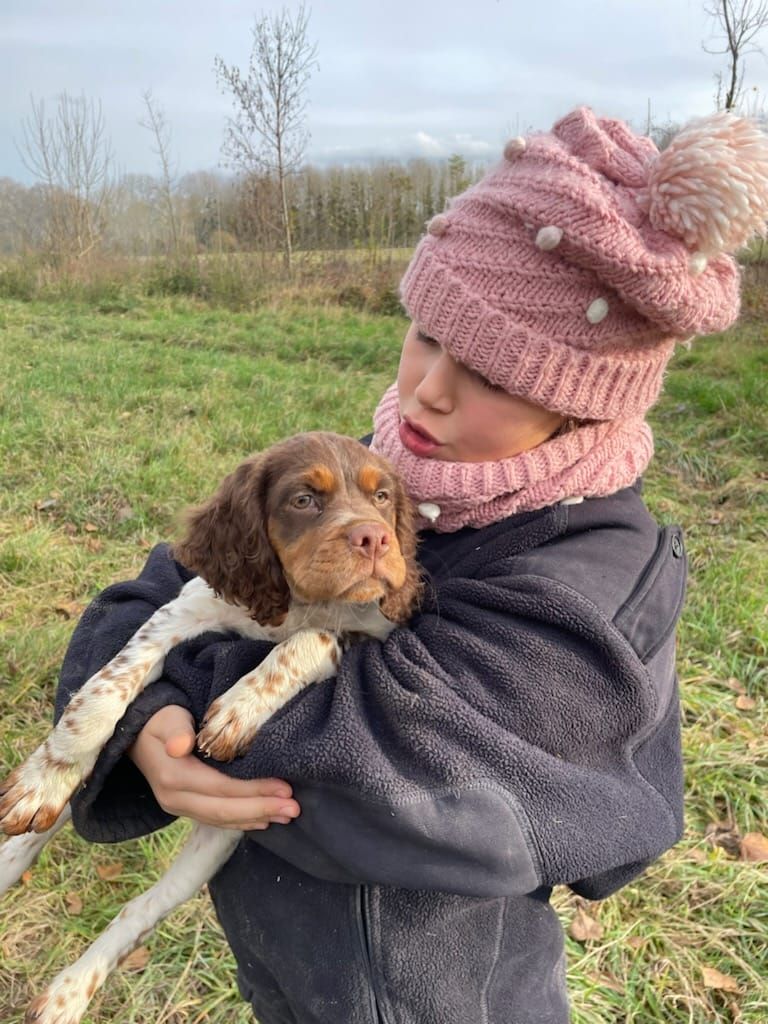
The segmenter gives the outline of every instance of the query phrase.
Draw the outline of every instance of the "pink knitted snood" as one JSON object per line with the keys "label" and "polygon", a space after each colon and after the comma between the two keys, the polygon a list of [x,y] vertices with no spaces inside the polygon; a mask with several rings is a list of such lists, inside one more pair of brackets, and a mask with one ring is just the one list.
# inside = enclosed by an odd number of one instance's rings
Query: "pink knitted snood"
{"label": "pink knitted snood", "polygon": [[389,459],[401,475],[407,491],[417,504],[426,502],[438,506],[440,514],[432,524],[423,518],[421,524],[442,532],[453,532],[464,526],[482,527],[516,513],[543,508],[568,498],[606,496],[633,483],[644,471],[653,454],[652,430],[641,416],[585,425],[510,458],[492,462],[464,463],[417,457],[402,445],[398,430],[400,419],[397,385],[387,390],[374,414],[374,435],[371,448]]}

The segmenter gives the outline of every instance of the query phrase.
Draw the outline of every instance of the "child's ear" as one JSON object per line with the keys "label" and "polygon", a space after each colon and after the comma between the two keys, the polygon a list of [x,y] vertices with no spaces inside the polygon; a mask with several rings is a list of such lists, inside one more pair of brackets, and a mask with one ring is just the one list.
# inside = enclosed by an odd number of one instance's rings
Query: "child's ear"
{"label": "child's ear", "polygon": [[199,574],[217,594],[227,601],[247,607],[255,620],[262,624],[281,622],[290,605],[290,592],[279,561],[268,539],[266,528],[266,498],[268,479],[267,456],[261,455],[247,460],[225,479],[213,497],[188,513],[185,536],[173,546],[173,556],[187,568]]}

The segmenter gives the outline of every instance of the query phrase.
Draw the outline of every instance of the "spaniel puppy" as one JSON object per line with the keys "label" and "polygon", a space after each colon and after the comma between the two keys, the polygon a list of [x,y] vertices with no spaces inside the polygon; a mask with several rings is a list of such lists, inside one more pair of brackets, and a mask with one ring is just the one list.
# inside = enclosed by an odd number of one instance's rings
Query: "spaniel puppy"
{"label": "spaniel puppy", "polygon": [[[178,643],[207,631],[236,631],[247,637],[271,640],[276,645],[262,663],[211,704],[198,737],[198,749],[220,760],[230,760],[250,744],[261,725],[304,686],[335,675],[343,645],[359,635],[384,639],[395,625],[408,619],[418,600],[420,586],[415,557],[416,542],[410,503],[390,465],[357,441],[330,433],[317,432],[294,436],[243,462],[222,484],[214,496],[189,514],[186,535],[173,549],[175,558],[198,575],[141,627],[120,653],[76,692],[52,733],[0,788],[0,830],[17,837],[0,846],[0,893],[14,882],[68,816],[68,799],[91,772],[97,757],[133,698],[160,675],[166,655]],[[175,863],[154,887],[130,903],[77,963],[59,975],[29,1009],[28,1020],[46,1024],[75,1024],[110,971],[171,910],[193,894],[229,857],[242,833],[197,824]]]}

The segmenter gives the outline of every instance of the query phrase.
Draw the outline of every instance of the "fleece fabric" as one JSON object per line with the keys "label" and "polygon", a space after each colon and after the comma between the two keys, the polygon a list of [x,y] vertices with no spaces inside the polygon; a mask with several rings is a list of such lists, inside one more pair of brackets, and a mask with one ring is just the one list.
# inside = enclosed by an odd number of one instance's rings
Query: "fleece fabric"
{"label": "fleece fabric", "polygon": [[[685,593],[685,557],[678,527],[657,528],[634,486],[611,496],[514,515],[486,528],[423,534],[420,557],[428,582],[421,611],[383,643],[365,640],[345,654],[338,677],[305,690],[268,722],[245,755],[220,769],[235,777],[278,776],[290,781],[303,812],[296,822],[249,835],[210,886],[218,913],[236,956],[241,990],[263,1024],[467,1024],[564,1024],[568,1019],[561,929],[548,901],[552,885],[563,884],[590,898],[604,897],[631,879],[679,837],[682,826],[682,781],[673,633]],[[72,806],[77,831],[93,841],[115,842],[149,832],[170,820],[124,752],[154,710],[172,701],[191,709],[198,722],[213,699],[263,658],[270,645],[211,633],[172,651],[162,677],[131,706]],[[139,580],[110,587],[89,607],[75,633],[63,667],[57,714],[90,675],[108,660],[157,607],[174,597],[189,576],[162,545],[153,551]]]}

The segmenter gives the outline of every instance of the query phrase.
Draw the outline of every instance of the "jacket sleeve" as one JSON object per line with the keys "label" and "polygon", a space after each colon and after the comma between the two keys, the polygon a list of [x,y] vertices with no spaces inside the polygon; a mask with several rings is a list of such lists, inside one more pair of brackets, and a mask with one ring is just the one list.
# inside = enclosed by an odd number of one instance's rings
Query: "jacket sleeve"
{"label": "jacket sleeve", "polygon": [[[558,580],[517,572],[512,558],[473,578],[456,575],[432,588],[419,615],[383,642],[365,641],[347,651],[337,678],[309,688],[267,722],[247,752],[220,770],[237,777],[279,776],[291,781],[303,815],[289,826],[252,834],[255,840],[309,873],[335,881],[378,883],[483,896],[513,895],[562,882],[596,898],[619,886],[678,839],[680,828],[680,764],[673,662],[675,613],[660,627],[645,663],[629,640],[638,617],[654,622],[655,587],[641,580],[633,614],[625,610],[622,629],[574,589]],[[204,637],[186,644],[169,656],[162,685],[200,720],[210,702],[252,667],[266,653],[242,639]],[[116,839],[110,808],[121,797],[123,817],[149,828],[161,823],[145,791],[141,814],[137,797],[114,789],[115,748],[107,752],[75,805],[77,826],[91,838]]]}
{"label": "jacket sleeve", "polygon": [[[118,842],[146,834],[171,822],[174,818],[159,807],[145,778],[125,754],[151,716],[162,707],[175,703],[192,711],[193,705],[184,689],[165,674],[133,700],[100,755],[91,777],[72,800],[73,824],[82,836],[96,842]],[[115,656],[138,629],[160,607],[175,597],[192,575],[170,557],[168,545],[158,545],[151,553],[143,570],[136,580],[116,584],[108,588],[91,603],[78,624],[65,655],[56,696],[54,720],[58,721],[70,699],[83,683]],[[177,680],[191,673],[198,687],[209,683],[212,675],[210,666],[222,649],[226,653],[232,645],[209,635],[201,638],[202,657],[187,658],[183,648],[172,651],[166,660],[166,668],[172,668],[178,659],[183,666],[176,671]],[[253,648],[264,647],[263,651],[253,651],[254,666],[264,655],[269,646],[252,644]]]}

